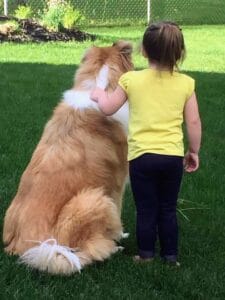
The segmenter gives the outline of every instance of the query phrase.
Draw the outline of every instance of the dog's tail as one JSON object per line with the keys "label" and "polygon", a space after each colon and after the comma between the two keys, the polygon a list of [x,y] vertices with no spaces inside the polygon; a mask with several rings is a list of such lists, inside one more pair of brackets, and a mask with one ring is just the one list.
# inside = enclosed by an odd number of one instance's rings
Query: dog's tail
{"label": "dog's tail", "polygon": [[122,227],[118,210],[111,198],[105,195],[102,189],[89,189],[73,197],[62,209],[58,217],[54,232],[54,238],[41,242],[36,246],[27,250],[20,258],[20,261],[33,268],[48,272],[54,274],[62,274],[69,275],[82,269],[82,267],[96,260],[101,261],[105,259],[118,250],[115,240],[119,239],[122,231]]}
{"label": "dog's tail", "polygon": [[52,238],[47,240],[43,242],[36,242],[40,244],[27,250],[19,259],[20,262],[25,264],[32,268],[37,269],[41,271],[46,271],[52,274],[61,274],[68,275],[76,271],[80,272],[81,268],[81,264],[79,258],[75,253],[74,250],[68,247],[59,245],[56,240]]}

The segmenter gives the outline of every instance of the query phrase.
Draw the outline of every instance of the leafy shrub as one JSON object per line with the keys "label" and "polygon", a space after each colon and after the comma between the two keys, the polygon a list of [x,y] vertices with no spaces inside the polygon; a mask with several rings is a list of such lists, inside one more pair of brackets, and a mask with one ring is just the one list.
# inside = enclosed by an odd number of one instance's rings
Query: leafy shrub
{"label": "leafy shrub", "polygon": [[63,18],[62,23],[64,28],[70,29],[74,28],[75,25],[79,23],[79,21],[81,21],[85,19],[83,15],[77,10],[74,8],[69,4],[65,6],[65,9]]}
{"label": "leafy shrub", "polygon": [[19,5],[15,11],[15,17],[19,19],[27,19],[32,17],[33,16],[33,12],[30,6],[20,5]]}
{"label": "leafy shrub", "polygon": [[49,30],[58,31],[62,28],[62,22],[64,14],[65,8],[66,7],[62,4],[58,4],[60,5],[51,6],[47,9],[45,10],[43,15],[42,18],[42,22],[44,26],[46,26]]}
{"label": "leafy shrub", "polygon": [[71,29],[81,21],[85,19],[83,15],[70,4],[62,0],[54,0],[56,1],[50,0],[52,1],[49,1],[46,9],[45,9],[41,19],[42,24],[48,28],[50,30],[56,31],[60,31],[63,28]]}

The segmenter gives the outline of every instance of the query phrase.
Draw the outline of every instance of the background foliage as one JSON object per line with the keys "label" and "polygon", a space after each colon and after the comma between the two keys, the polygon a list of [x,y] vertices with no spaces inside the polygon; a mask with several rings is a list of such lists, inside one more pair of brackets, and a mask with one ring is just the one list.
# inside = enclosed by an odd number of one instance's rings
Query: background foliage
{"label": "background foliage", "polygon": [[[69,2],[86,17],[82,22],[86,25],[124,25],[145,24],[147,21],[147,0],[84,0],[70,0]],[[225,24],[225,0],[151,0],[151,20],[160,20],[164,19],[177,21],[181,24]],[[46,0],[8,0],[9,4],[9,13],[13,14],[16,8],[20,4],[26,4],[32,7],[33,10],[37,13],[42,12],[46,6]],[[3,13],[3,0],[0,0],[0,14]]]}

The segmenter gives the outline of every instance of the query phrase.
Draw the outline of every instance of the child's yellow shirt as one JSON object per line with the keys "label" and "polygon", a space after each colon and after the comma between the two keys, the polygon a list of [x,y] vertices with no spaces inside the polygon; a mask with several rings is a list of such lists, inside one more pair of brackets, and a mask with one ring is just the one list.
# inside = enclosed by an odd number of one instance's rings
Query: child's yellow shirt
{"label": "child's yellow shirt", "polygon": [[147,69],[140,71],[131,71],[122,75],[119,81],[119,84],[127,94],[129,103],[129,123],[128,146],[128,160],[131,160],[145,153],[152,153],[169,155],[184,156],[183,135],[182,128],[184,107],[186,100],[188,100],[194,92],[195,84],[194,80],[189,76],[176,72],[172,74],[168,71],[159,71],[152,69]]}

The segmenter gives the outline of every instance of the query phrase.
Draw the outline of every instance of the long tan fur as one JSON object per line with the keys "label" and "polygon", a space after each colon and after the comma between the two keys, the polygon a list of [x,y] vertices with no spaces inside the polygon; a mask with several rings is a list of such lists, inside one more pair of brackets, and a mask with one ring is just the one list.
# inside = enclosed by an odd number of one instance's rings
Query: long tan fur
{"label": "long tan fur", "polygon": [[[48,123],[28,165],[22,176],[17,193],[6,213],[4,224],[3,238],[6,252],[19,255],[22,261],[34,268],[56,274],[71,274],[96,260],[101,261],[108,257],[119,249],[115,241],[119,239],[122,231],[120,216],[122,197],[127,170],[126,156],[127,152],[126,134],[120,122],[112,117],[106,117],[96,109],[88,107],[84,109],[75,108],[63,101],[56,108],[51,119]],[[110,90],[114,89],[121,74],[132,69],[131,56],[131,44],[121,41],[112,46],[103,48],[93,47],[87,51],[76,74],[75,83],[72,91],[90,91],[96,84],[96,79],[103,65],[108,67],[108,83],[106,89]]]}

